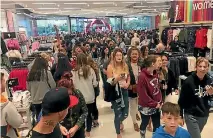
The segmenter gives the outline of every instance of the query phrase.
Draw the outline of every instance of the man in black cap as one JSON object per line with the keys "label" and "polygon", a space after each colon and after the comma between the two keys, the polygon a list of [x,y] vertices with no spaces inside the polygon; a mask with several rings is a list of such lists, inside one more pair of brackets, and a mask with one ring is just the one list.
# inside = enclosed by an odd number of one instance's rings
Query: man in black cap
{"label": "man in black cap", "polygon": [[31,138],[63,138],[59,127],[59,122],[63,120],[67,114],[68,112],[68,108],[70,104],[70,100],[68,92],[66,88],[54,88],[56,89],[51,89],[50,91],[46,93],[42,102],[42,117],[41,117],[39,122],[38,123],[33,129]]}

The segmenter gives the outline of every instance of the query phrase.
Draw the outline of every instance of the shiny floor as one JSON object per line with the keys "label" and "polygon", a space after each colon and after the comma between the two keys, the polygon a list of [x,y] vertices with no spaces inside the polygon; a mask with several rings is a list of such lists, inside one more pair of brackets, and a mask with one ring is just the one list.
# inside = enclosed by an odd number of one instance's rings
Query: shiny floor
{"label": "shiny floor", "polygon": [[[96,128],[93,128],[91,134],[91,138],[116,138],[116,135],[114,125],[114,114],[112,109],[110,108],[111,104],[104,101],[102,91],[100,95],[98,98],[97,105],[98,103],[99,115],[99,120],[100,126]],[[140,138],[140,134],[139,133],[134,131],[133,126],[133,124],[130,115],[129,116],[124,122],[125,129],[124,130],[122,133],[123,138]],[[213,133],[213,113],[211,113],[207,124],[204,128],[203,132],[202,133],[202,138],[213,138],[213,136],[210,134]],[[146,137],[146,138],[150,138],[152,137],[152,133],[148,131],[147,130]],[[137,123],[140,124],[140,122]]]}

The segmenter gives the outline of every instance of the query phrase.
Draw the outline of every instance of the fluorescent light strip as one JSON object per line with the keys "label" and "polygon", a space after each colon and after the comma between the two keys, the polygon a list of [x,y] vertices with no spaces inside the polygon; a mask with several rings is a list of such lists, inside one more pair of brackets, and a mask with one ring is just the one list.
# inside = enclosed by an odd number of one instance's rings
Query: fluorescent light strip
{"label": "fluorescent light strip", "polygon": [[150,6],[132,6],[135,8],[139,8],[148,7]]}
{"label": "fluorescent light strip", "polygon": [[86,5],[88,3],[63,3],[66,5]]}
{"label": "fluorescent light strip", "polygon": [[146,3],[165,3],[165,1],[149,1]]}
{"label": "fluorescent light strip", "polygon": [[49,4],[50,5],[57,4],[55,3],[33,3],[31,4],[37,5],[44,4],[48,5]]}
{"label": "fluorescent light strip", "polygon": [[152,9],[140,9],[143,11],[150,10],[154,10]]}
{"label": "fluorescent light strip", "polygon": [[124,3],[129,4],[140,3],[136,1],[134,2],[135,1],[132,2],[128,1],[130,2],[121,2]]}
{"label": "fluorescent light strip", "polygon": [[43,10],[54,9],[52,10],[56,9],[60,9],[58,8],[37,8]]}
{"label": "fluorescent light strip", "polygon": [[15,8],[18,9],[33,9],[31,8]]}
{"label": "fluorescent light strip", "polygon": [[64,8],[62,9],[69,10],[82,10],[79,8]]}
{"label": "fluorescent light strip", "polygon": [[163,5],[159,6],[151,6],[154,7],[163,7],[161,8],[166,7],[170,7],[170,5]]}
{"label": "fluorescent light strip", "polygon": [[92,3],[95,5],[99,5],[104,4],[102,5],[107,4],[116,4],[113,2],[96,2]]}

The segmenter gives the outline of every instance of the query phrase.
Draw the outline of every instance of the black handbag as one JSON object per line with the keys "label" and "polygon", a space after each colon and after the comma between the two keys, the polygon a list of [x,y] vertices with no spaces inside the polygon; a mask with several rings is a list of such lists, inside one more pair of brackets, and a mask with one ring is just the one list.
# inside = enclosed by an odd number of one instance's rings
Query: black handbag
{"label": "black handbag", "polygon": [[105,83],[104,88],[105,92],[104,101],[109,102],[115,101],[116,100],[120,98],[121,98],[121,93],[119,83],[118,86],[118,93],[116,90],[116,85],[111,85],[110,83],[106,82],[106,85]]}

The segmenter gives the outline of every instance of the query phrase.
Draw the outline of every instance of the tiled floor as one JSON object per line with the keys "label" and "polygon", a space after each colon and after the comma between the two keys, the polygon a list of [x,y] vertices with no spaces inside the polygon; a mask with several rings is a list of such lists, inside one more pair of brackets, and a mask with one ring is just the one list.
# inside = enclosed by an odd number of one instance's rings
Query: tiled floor
{"label": "tiled floor", "polygon": [[[98,107],[100,115],[99,118],[100,126],[97,128],[93,128],[91,134],[91,138],[116,138],[115,130],[114,125],[114,114],[110,107],[111,105],[111,104],[104,101],[102,93],[101,94],[98,98],[97,104],[98,102]],[[133,126],[130,115],[124,122],[125,128],[123,134],[122,132],[123,138],[140,138],[140,137],[139,133],[134,131]],[[213,136],[210,134],[213,133],[213,113],[211,113],[207,124],[204,129],[202,133],[202,138],[213,138]],[[146,138],[151,138],[152,134],[151,133],[147,131]]]}

